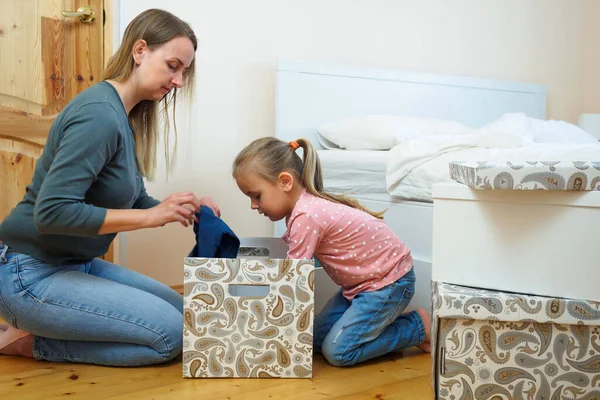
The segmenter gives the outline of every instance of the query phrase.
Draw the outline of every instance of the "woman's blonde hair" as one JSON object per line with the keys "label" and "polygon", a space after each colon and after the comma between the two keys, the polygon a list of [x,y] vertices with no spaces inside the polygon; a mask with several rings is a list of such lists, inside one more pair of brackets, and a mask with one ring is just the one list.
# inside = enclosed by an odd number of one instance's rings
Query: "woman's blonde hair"
{"label": "woman's blonde hair", "polygon": [[275,182],[282,172],[288,172],[296,177],[308,193],[327,200],[364,211],[377,218],[382,219],[384,212],[373,212],[367,209],[354,199],[343,195],[336,195],[325,192],[323,182],[322,171],[318,153],[307,139],[299,139],[295,141],[303,150],[303,160],[297,153],[291,142],[285,142],[279,139],[271,137],[256,139],[239,153],[233,163],[233,178],[237,177],[242,170],[251,169],[269,181]]}
{"label": "woman's blonde hair", "polygon": [[[135,62],[132,55],[132,51],[137,41],[144,40],[151,51],[175,38],[188,37],[193,44],[194,52],[197,48],[197,39],[189,24],[170,13],[159,9],[149,9],[136,16],[129,24],[124,33],[122,43],[117,51],[109,61],[105,70],[103,78],[123,82],[130,78],[135,68]],[[133,128],[135,138],[138,167],[142,176],[152,180],[155,174],[157,161],[156,156],[157,150],[159,117],[162,117],[164,134],[165,158],[168,173],[172,167],[172,158],[169,152],[169,118],[168,107],[173,104],[173,124],[175,131],[175,144],[177,140],[177,128],[174,120],[177,95],[177,89],[175,88],[163,99],[162,116],[158,111],[158,101],[148,100],[141,101],[129,112],[129,120]],[[183,86],[184,94],[190,95],[193,91],[195,72],[195,63],[193,59],[188,69],[183,71]]]}

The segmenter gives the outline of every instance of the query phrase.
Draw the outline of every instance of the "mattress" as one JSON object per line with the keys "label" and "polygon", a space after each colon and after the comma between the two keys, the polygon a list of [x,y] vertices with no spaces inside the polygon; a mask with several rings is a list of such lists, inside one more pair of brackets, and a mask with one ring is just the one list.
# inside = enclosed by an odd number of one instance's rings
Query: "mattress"
{"label": "mattress", "polygon": [[318,152],[323,172],[324,187],[326,191],[338,194],[346,194],[359,199],[389,202],[404,202],[402,198],[390,195],[386,189],[386,170],[389,151],[377,151],[361,150],[357,151],[337,150],[319,150]]}

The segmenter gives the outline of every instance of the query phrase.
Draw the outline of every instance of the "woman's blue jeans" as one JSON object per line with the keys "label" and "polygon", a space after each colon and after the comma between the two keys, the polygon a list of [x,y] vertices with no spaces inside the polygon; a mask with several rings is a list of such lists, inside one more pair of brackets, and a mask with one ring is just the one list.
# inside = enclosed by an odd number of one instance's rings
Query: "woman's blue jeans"
{"label": "woman's blue jeans", "polygon": [[173,359],[182,351],[182,317],[183,297],[167,286],[143,275],[100,259],[94,259],[84,263],[61,266],[50,265],[24,254],[12,253],[5,245],[0,243],[0,317],[13,326],[33,334],[34,338],[33,353],[36,359],[57,362],[72,362],[114,366],[139,366],[160,363]]}

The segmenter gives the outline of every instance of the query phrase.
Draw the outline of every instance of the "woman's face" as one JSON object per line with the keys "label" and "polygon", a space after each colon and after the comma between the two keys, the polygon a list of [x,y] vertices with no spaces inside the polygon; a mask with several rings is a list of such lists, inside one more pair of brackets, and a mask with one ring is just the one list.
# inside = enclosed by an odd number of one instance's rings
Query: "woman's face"
{"label": "woman's face", "polygon": [[192,41],[186,37],[177,37],[162,45],[153,49],[149,48],[144,41],[139,41],[133,49],[133,56],[136,63],[136,67],[134,71],[135,80],[137,83],[137,90],[140,97],[147,100],[160,100],[174,88],[181,88],[183,83],[183,74],[186,69],[189,68],[194,58],[195,53]]}

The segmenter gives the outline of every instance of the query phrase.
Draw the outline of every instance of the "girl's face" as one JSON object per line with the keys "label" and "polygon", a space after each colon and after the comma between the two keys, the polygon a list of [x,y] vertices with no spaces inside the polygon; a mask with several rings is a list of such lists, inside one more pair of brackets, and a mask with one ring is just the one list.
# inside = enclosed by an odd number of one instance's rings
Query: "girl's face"
{"label": "girl's face", "polygon": [[266,179],[256,172],[250,169],[239,172],[236,178],[236,182],[241,191],[251,199],[251,208],[266,216],[272,221],[278,221],[290,215],[294,206],[290,193],[293,185],[293,179],[289,173],[282,173],[276,181],[272,182]]}
{"label": "girl's face", "polygon": [[186,37],[177,37],[162,45],[153,49],[149,48],[144,41],[140,41],[134,46],[133,55],[136,66],[134,73],[135,79],[137,83],[137,89],[140,97],[149,100],[160,100],[174,88],[181,88],[183,84],[183,72],[191,65],[195,54],[192,41]]}

